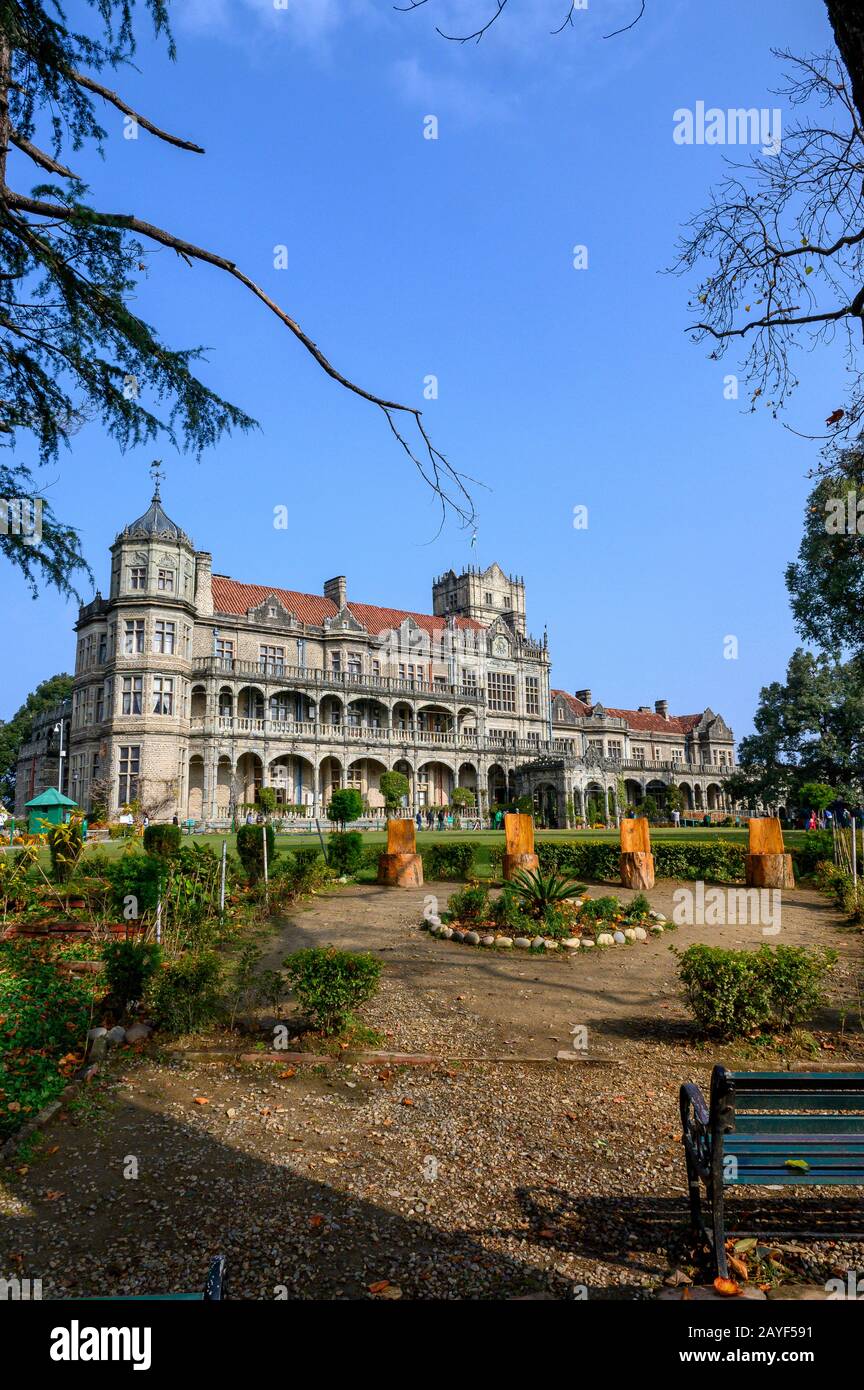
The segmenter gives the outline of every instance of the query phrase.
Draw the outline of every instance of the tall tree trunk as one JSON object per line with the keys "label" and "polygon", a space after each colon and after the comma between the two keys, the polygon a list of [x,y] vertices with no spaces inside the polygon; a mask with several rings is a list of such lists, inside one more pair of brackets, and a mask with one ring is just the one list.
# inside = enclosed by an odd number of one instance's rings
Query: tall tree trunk
{"label": "tall tree trunk", "polygon": [[837,47],[849,75],[853,100],[857,109],[860,123],[864,129],[864,3],[860,0],[825,0]]}

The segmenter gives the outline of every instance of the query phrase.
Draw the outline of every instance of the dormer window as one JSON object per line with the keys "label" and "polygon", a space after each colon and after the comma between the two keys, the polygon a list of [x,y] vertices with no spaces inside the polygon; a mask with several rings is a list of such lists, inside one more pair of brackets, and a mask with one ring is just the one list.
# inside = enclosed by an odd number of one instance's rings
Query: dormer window
{"label": "dormer window", "polygon": [[130,590],[144,590],[146,587],[146,566],[132,566],[129,570],[129,586]]}
{"label": "dormer window", "polygon": [[173,569],[160,568],[158,571],[157,586],[160,591],[173,593],[175,588],[175,573]]}

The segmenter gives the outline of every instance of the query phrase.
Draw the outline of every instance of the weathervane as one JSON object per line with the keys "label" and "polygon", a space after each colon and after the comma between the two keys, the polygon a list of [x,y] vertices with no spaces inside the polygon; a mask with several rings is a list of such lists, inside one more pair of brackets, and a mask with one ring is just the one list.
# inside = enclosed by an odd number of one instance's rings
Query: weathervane
{"label": "weathervane", "polygon": [[161,460],[154,460],[151,464],[149,470],[154,483],[154,498],[161,501],[160,494],[160,482],[165,476]]}

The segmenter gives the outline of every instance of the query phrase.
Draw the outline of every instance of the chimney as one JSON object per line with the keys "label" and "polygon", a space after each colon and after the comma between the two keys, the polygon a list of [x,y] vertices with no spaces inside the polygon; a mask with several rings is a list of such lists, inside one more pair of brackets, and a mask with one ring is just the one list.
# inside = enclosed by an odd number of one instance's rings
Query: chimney
{"label": "chimney", "polygon": [[590,706],[592,703],[592,693],[590,689],[584,689],[575,692],[575,698],[585,704]]}
{"label": "chimney", "polygon": [[646,714],[652,712],[650,706],[639,706],[637,710],[638,713]]}
{"label": "chimney", "polygon": [[324,582],[324,597],[332,601],[340,611],[347,604],[347,581],[345,576],[337,576]]}
{"label": "chimney", "polygon": [[665,700],[655,700],[655,713],[665,720],[668,719],[668,702]]}

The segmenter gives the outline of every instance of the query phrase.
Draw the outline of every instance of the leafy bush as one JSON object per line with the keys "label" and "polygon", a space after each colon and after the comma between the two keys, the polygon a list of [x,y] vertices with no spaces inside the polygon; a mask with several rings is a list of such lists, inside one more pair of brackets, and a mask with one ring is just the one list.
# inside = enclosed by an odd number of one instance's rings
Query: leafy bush
{"label": "leafy bush", "polygon": [[165,862],[153,856],[133,851],[127,851],[105,866],[104,873],[111,885],[113,897],[113,906],[118,915],[125,915],[127,920],[142,916],[146,911],[155,911],[165,875]]}
{"label": "leafy bush", "polygon": [[137,831],[135,824],[121,823],[116,823],[109,825],[109,840],[119,839],[132,838],[136,835]]}
{"label": "leafy bush", "polygon": [[595,881],[618,880],[620,852],[616,844],[597,840],[563,841],[549,841],[539,840],[536,847],[540,869],[545,873],[553,871],[571,876]]}
{"label": "leafy bush", "polygon": [[307,948],[287,956],[283,963],[295,994],[305,1014],[318,1030],[327,1035],[341,1033],[352,1020],[352,1011],[374,995],[378,987],[382,963],[371,954],[346,952],[330,948]]}
{"label": "leafy bush", "polygon": [[125,1010],[131,1002],[142,1000],[149,982],[161,964],[161,947],[156,943],[119,940],[106,942],[102,948],[102,957],[105,962],[105,979],[111,997],[118,1009]]}
{"label": "leafy bush", "polygon": [[448,919],[457,920],[461,922],[485,922],[490,920],[491,912],[488,889],[482,884],[473,884],[451,895],[448,900],[447,911]]}
{"label": "leafy bush", "polygon": [[473,843],[455,841],[430,845],[423,848],[422,855],[424,877],[432,881],[449,879],[462,880],[469,879],[474,871],[476,847]]}
{"label": "leafy bush", "polygon": [[176,1035],[194,1032],[212,1022],[220,1008],[221,963],[214,951],[188,952],[168,963],[152,977],[147,994],[147,1006],[154,1023],[167,1033]]}
{"label": "leafy bush", "polygon": [[824,986],[827,975],[837,958],[834,951],[785,946],[771,947],[764,945],[757,951],[732,950],[695,944],[682,953],[674,952],[679,958],[679,976],[687,1002],[696,1021],[705,1032],[728,1038],[751,1035],[757,1031],[787,1029],[804,1025],[824,1002]]}
{"label": "leafy bush", "polygon": [[608,923],[615,921],[622,913],[622,905],[617,897],[613,895],[608,895],[593,899],[588,899],[584,901],[579,913],[581,920],[589,924]]}
{"label": "leafy bush", "polygon": [[363,858],[363,836],[358,830],[348,832],[334,832],[329,835],[327,862],[334,871],[341,875],[350,875],[356,873],[361,866]]}
{"label": "leafy bush", "polygon": [[81,855],[83,846],[83,836],[82,821],[79,816],[73,816],[63,824],[52,826],[48,833],[48,843],[52,867],[52,875],[56,883],[65,883],[70,878]]}
{"label": "leafy bush", "polygon": [[69,1081],[69,1067],[63,1063],[67,1057],[82,1061],[87,1029],[90,1025],[92,1006],[91,987],[79,979],[59,974],[52,958],[40,947],[17,941],[0,941],[0,1133],[0,1140],[5,1139],[58,1095]]}
{"label": "leafy bush", "polygon": [[650,916],[651,910],[650,902],[644,893],[639,892],[633,898],[624,908],[625,915],[628,921],[635,922],[641,922]]}
{"label": "leafy bush", "polygon": [[534,925],[525,910],[521,900],[514,891],[511,884],[507,882],[496,900],[491,905],[489,917],[501,930],[520,935],[530,930]]}
{"label": "leafy bush", "polygon": [[580,896],[585,891],[583,885],[554,871],[546,873],[539,869],[530,871],[519,870],[511,881],[513,891],[521,901],[526,911],[536,919],[542,919],[548,907],[562,903],[566,899]]}
{"label": "leafy bush", "polygon": [[145,852],[159,857],[168,858],[177,853],[181,846],[181,831],[179,825],[169,824],[151,824],[144,829],[143,842]]}
{"label": "leafy bush", "polygon": [[244,825],[238,828],[236,837],[237,851],[249,882],[255,885],[264,875],[264,838],[266,834],[268,870],[273,866],[275,858],[275,834],[271,825]]}

